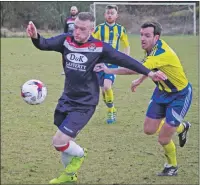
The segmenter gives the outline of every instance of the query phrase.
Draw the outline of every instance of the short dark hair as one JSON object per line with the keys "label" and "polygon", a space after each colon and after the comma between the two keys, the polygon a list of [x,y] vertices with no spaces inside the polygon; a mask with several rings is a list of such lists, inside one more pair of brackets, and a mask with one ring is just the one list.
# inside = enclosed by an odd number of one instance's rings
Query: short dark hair
{"label": "short dark hair", "polygon": [[146,22],[142,24],[141,28],[153,27],[154,29],[154,36],[157,35],[161,36],[159,35],[161,35],[162,27],[160,23],[153,21],[151,22]]}
{"label": "short dark hair", "polygon": [[80,18],[78,19],[84,21],[88,20],[92,22],[96,21],[95,20],[94,16],[92,16],[94,15],[89,12],[80,12],[77,17]]}
{"label": "short dark hair", "polygon": [[116,5],[107,5],[105,9],[107,10],[110,9],[115,9],[118,13],[118,6]]}

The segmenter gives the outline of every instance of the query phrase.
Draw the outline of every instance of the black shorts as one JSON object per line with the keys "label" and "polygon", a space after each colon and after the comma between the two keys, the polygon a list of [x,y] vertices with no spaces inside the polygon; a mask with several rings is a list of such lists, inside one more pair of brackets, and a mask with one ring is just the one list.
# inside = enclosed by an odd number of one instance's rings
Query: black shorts
{"label": "black shorts", "polygon": [[59,109],[59,103],[54,114],[54,123],[58,128],[60,130],[67,135],[73,138],[75,138],[84,126],[88,123],[90,119],[93,115],[95,111],[96,107],[97,106],[85,106],[73,107],[69,104],[68,103],[67,107],[65,103],[66,110],[63,110],[65,111]]}

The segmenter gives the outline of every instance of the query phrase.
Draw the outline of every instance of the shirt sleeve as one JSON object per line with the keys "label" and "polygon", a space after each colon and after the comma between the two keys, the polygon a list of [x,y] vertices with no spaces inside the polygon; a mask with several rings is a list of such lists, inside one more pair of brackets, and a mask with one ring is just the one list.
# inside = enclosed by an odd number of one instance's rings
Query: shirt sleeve
{"label": "shirt sleeve", "polygon": [[92,34],[92,36],[96,39],[100,39],[98,40],[102,39],[100,37],[99,27],[98,25],[95,29],[95,30]]}
{"label": "shirt sleeve", "polygon": [[109,61],[109,63],[121,66],[132,70],[137,72],[138,73],[146,75],[150,72],[150,70],[144,66],[143,65],[143,64],[131,57],[119,51],[118,51],[108,44],[103,42],[103,48],[102,55],[100,61],[103,60]]}
{"label": "shirt sleeve", "polygon": [[32,41],[35,47],[41,50],[52,51],[54,51],[62,53],[63,51],[63,44],[65,40],[65,39],[68,34],[61,34],[57,36],[49,38],[47,38],[47,39],[43,37],[38,34],[38,38],[37,39],[33,39],[32,37]]}
{"label": "shirt sleeve", "polygon": [[153,69],[157,69],[163,66],[168,65],[169,65],[169,62],[170,58],[163,57],[159,56],[148,56],[143,64],[144,66],[151,70]]}
{"label": "shirt sleeve", "polygon": [[128,36],[125,28],[123,26],[122,29],[122,34],[121,38],[120,38],[125,48],[129,47],[130,45],[128,40]]}

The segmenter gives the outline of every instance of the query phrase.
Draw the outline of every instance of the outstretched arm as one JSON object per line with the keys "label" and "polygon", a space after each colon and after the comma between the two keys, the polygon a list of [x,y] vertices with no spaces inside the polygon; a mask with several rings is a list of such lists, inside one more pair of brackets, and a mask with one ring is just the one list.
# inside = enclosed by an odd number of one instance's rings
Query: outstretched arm
{"label": "outstretched arm", "polygon": [[97,63],[94,69],[94,71],[98,72],[103,71],[108,74],[121,75],[127,75],[138,74],[138,73],[134,71],[127,68],[122,67],[118,68],[109,68],[103,63],[99,63],[98,65]]}
{"label": "outstretched arm", "polygon": [[102,58],[110,62],[108,63],[119,65],[119,66],[127,68],[136,72],[144,75],[149,77],[153,80],[155,81],[166,80],[167,78],[165,74],[160,71],[154,72],[151,71],[147,68],[141,63],[134,59],[118,51],[113,48],[108,44],[106,43],[102,43],[104,44],[103,47]]}
{"label": "outstretched arm", "polygon": [[109,61],[109,63],[117,65],[123,67],[127,68],[141,74],[148,75],[151,71],[142,65],[141,63],[127,55],[121,52],[116,50],[108,44],[107,43],[103,43],[103,47],[102,58],[107,61]]}
{"label": "outstretched arm", "polygon": [[28,36],[32,39],[32,41],[35,46],[36,47],[41,50],[45,50],[61,52],[62,54],[63,48],[63,44],[65,39],[67,35],[68,34],[63,34],[53,37],[46,39],[41,36],[38,33],[36,28],[32,21],[30,21],[28,26],[27,28],[27,32]]}

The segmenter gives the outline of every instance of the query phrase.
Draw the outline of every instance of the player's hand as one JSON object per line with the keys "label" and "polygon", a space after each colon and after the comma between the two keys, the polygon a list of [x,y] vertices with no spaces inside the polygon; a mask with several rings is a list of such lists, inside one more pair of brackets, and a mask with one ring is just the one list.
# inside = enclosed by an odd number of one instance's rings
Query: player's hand
{"label": "player's hand", "polygon": [[148,73],[148,77],[150,77],[153,81],[157,81],[166,80],[167,78],[167,77],[164,73],[160,71],[154,72],[152,72],[152,71]]}
{"label": "player's hand", "polygon": [[109,74],[110,72],[109,68],[107,68],[107,66],[103,63],[98,63],[100,64],[96,64],[93,70],[96,72],[104,71],[105,73]]}
{"label": "player's hand", "polygon": [[143,82],[139,79],[135,79],[137,80],[133,80],[131,86],[131,88],[132,92],[136,92],[136,88]]}
{"label": "player's hand", "polygon": [[29,37],[37,39],[38,38],[37,31],[37,30],[33,22],[31,21],[30,20],[26,30],[27,34]]}

